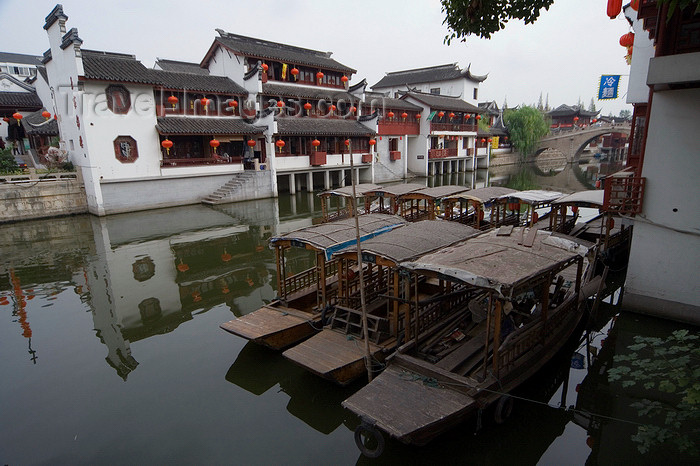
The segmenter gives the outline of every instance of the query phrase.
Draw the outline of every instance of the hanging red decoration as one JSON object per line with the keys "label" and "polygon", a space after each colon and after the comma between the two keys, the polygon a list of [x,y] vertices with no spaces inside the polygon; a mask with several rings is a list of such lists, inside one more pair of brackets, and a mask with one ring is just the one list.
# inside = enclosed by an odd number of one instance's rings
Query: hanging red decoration
{"label": "hanging red decoration", "polygon": [[236,100],[229,100],[228,105],[230,107],[232,107],[237,108],[239,104],[238,103]]}
{"label": "hanging red decoration", "polygon": [[407,112],[403,112],[401,115],[401,116],[404,120],[408,117],[408,113]]}
{"label": "hanging red decoration", "polygon": [[252,139],[250,139],[247,141],[247,145],[252,148],[256,146],[256,141]]}
{"label": "hanging red decoration", "polygon": [[536,211],[533,211],[532,216],[532,222],[533,224],[538,222],[539,215],[538,214]]}
{"label": "hanging red decoration", "polygon": [[575,215],[578,212],[579,208],[578,206],[574,205],[572,207],[572,211]]}
{"label": "hanging red decoration", "polygon": [[344,74],[341,78],[341,80],[343,83],[347,83],[349,80],[350,79],[346,76]]}
{"label": "hanging red decoration", "polygon": [[228,262],[232,259],[232,255],[228,253],[227,253],[226,249],[224,249],[224,253],[222,254],[221,258],[223,262]]}
{"label": "hanging red decoration", "polygon": [[574,122],[577,122],[579,119],[578,115],[577,117],[576,115],[573,119]]}
{"label": "hanging red decoration", "polygon": [[167,138],[161,142],[161,146],[166,149],[166,152],[169,156],[169,151],[172,147],[173,146],[173,142],[168,139]]}
{"label": "hanging red decoration", "polygon": [[277,102],[277,107],[281,108],[284,107],[285,107],[285,102],[282,100],[281,100]]}
{"label": "hanging red decoration", "polygon": [[638,11],[639,5],[639,0],[633,0],[630,2],[630,6],[634,11]]}
{"label": "hanging red decoration", "polygon": [[308,102],[304,104],[304,109],[307,110],[307,114],[312,108],[312,104],[311,104]]}
{"label": "hanging red decoration", "polygon": [[262,66],[263,71],[266,72],[268,71],[269,67],[266,63],[263,63]]}
{"label": "hanging red decoration", "polygon": [[311,143],[313,147],[317,150],[321,143],[318,139],[314,139]]}
{"label": "hanging red decoration", "polygon": [[438,113],[438,117],[441,118],[445,115],[445,113],[441,111]]}
{"label": "hanging red decoration", "polygon": [[180,259],[180,264],[177,265],[177,267],[178,271],[183,272],[185,272],[189,270],[189,266],[187,264],[183,263],[182,259]]}
{"label": "hanging red decoration", "polygon": [[448,116],[449,116],[450,119],[453,119],[455,115],[452,111]]}
{"label": "hanging red decoration", "polygon": [[11,116],[19,122],[23,117],[23,115],[18,112],[15,113]]}
{"label": "hanging red decoration", "polygon": [[330,108],[331,113],[335,112],[336,111],[336,107],[335,105],[331,105]]}
{"label": "hanging red decoration", "polygon": [[470,114],[465,114],[464,117],[464,119],[468,119],[470,118]]}
{"label": "hanging red decoration", "polygon": [[221,142],[216,139],[212,139],[209,143],[209,145],[213,148],[214,152],[215,154],[216,152],[217,147],[219,147],[220,143]]}
{"label": "hanging red decoration", "polygon": [[493,139],[489,138],[488,137],[487,142],[491,143],[493,141],[491,140]]}
{"label": "hanging red decoration", "polygon": [[615,222],[613,218],[609,218],[608,223],[608,228],[612,230],[614,228],[615,224]]}
{"label": "hanging red decoration", "polygon": [[324,73],[320,71],[316,74],[317,79],[320,81],[323,79],[324,75]]}
{"label": "hanging red decoration", "polygon": [[9,121],[11,120],[7,117],[3,117],[3,121],[7,123],[11,122]]}
{"label": "hanging red decoration", "polygon": [[350,145],[350,139],[346,139],[344,142],[345,146],[349,147]]}
{"label": "hanging red decoration", "polygon": [[46,111],[43,111],[41,115],[47,120],[51,117],[51,113],[45,110]]}
{"label": "hanging red decoration", "polygon": [[204,97],[200,99],[200,102],[204,108],[205,107],[209,104],[210,99]]}
{"label": "hanging red decoration", "polygon": [[620,14],[622,5],[622,0],[608,0],[607,9],[607,15],[611,18],[609,19],[614,19]]}
{"label": "hanging red decoration", "polygon": [[296,78],[299,74],[299,70],[295,67],[290,70],[290,74]]}
{"label": "hanging red decoration", "polygon": [[621,46],[625,47],[629,47],[633,46],[634,42],[634,38],[635,36],[633,32],[629,32],[621,36],[619,42]]}
{"label": "hanging red decoration", "polygon": [[170,96],[169,96],[167,100],[172,106],[174,109],[179,100],[177,96],[172,95]]}
{"label": "hanging red decoration", "polygon": [[392,119],[394,117],[394,113],[391,111],[390,110],[387,114],[388,118]]}
{"label": "hanging red decoration", "polygon": [[371,147],[372,146],[376,145],[376,140],[374,139],[370,139],[368,143]]}
{"label": "hanging red decoration", "polygon": [[486,142],[486,140],[487,139],[483,138],[481,140],[482,143]]}
{"label": "hanging red decoration", "polygon": [[286,143],[282,140],[280,139],[275,142],[275,145],[279,148],[280,152],[282,152],[282,148],[284,147]]}
{"label": "hanging red decoration", "polygon": [[419,113],[418,114],[417,113],[415,117],[418,121],[421,117],[421,114]]}
{"label": "hanging red decoration", "polygon": [[476,115],[476,120],[481,120],[482,116],[481,118],[481,115]]}
{"label": "hanging red decoration", "polygon": [[354,105],[351,109],[351,111],[353,114],[357,112],[357,109]]}

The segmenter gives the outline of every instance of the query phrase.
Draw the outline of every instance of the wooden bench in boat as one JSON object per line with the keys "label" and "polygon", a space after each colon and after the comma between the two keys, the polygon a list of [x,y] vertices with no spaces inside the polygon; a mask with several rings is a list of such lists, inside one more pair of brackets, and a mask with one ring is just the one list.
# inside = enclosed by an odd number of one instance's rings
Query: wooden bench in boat
{"label": "wooden bench in boat", "polygon": [[309,313],[284,306],[279,303],[271,303],[251,313],[224,323],[220,325],[222,329],[272,349],[279,350],[285,348],[306,338],[318,331],[315,325],[320,326],[321,313]]}

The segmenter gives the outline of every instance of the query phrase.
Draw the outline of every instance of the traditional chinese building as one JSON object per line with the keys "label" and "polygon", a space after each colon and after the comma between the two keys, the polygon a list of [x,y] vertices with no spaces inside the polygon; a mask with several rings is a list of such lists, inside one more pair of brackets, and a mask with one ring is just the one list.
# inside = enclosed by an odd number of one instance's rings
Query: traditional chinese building
{"label": "traditional chinese building", "polygon": [[546,114],[551,118],[551,128],[563,128],[584,127],[590,125],[593,120],[595,120],[599,112],[588,111],[579,106],[571,106],[563,104]]}

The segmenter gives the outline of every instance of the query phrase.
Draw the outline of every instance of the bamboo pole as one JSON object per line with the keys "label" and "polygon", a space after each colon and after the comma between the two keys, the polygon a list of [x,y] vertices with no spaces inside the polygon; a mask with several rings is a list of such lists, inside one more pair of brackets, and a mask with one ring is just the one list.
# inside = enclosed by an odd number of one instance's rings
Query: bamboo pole
{"label": "bamboo pole", "polygon": [[350,160],[352,193],[351,206],[355,220],[357,255],[359,277],[361,309],[362,309],[362,322],[365,351],[365,363],[369,381],[371,382],[373,378],[372,373],[371,356],[368,331],[367,311],[365,297],[364,278],[359,223],[359,219],[357,209],[357,202],[355,172],[351,144],[348,145]]}

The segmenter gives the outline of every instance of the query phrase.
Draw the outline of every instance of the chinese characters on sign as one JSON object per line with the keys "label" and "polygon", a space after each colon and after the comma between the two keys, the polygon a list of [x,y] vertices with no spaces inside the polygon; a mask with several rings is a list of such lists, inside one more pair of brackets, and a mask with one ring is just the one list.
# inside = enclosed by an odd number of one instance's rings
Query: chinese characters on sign
{"label": "chinese characters on sign", "polygon": [[617,99],[618,95],[618,88],[620,80],[620,75],[602,75],[600,81],[598,93],[598,100],[608,100]]}

